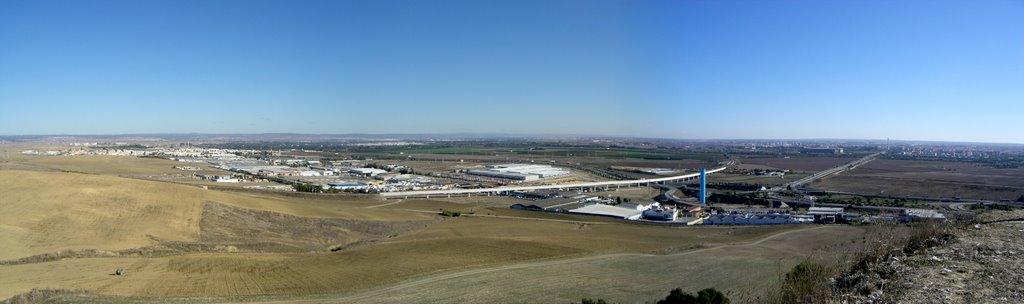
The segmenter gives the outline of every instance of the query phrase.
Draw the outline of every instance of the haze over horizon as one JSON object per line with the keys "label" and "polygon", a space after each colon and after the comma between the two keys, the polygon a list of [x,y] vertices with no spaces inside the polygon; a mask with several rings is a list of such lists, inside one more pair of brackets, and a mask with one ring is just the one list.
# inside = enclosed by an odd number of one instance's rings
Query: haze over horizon
{"label": "haze over horizon", "polygon": [[305,1],[298,4],[280,1],[4,1],[0,7],[0,135],[193,133],[418,134],[469,133],[570,134],[693,139],[793,139],[812,138],[883,139],[1007,143],[1024,143],[1024,86],[1024,1],[932,1],[768,1],[487,1]]}

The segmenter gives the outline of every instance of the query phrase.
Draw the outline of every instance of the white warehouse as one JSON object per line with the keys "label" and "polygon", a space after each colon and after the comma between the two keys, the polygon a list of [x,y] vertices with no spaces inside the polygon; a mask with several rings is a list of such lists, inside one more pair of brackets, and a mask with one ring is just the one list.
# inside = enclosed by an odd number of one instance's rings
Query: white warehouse
{"label": "white warehouse", "polygon": [[482,169],[471,169],[466,171],[467,174],[524,181],[529,181],[546,178],[569,176],[573,174],[566,169],[545,165],[521,164],[501,164],[499,165],[489,165]]}

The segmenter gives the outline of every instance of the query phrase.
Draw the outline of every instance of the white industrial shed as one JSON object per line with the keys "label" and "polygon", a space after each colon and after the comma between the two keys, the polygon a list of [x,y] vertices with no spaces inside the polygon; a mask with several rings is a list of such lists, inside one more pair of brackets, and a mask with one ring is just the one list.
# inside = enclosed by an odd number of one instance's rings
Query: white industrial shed
{"label": "white industrial shed", "polygon": [[639,219],[641,215],[642,211],[630,208],[625,208],[602,204],[592,204],[577,209],[569,210],[570,213],[607,216],[633,220]]}

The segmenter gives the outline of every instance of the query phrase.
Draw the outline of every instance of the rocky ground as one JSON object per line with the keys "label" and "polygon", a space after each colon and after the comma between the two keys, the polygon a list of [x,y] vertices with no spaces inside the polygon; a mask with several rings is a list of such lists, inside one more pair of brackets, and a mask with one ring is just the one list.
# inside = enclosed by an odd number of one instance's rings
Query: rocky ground
{"label": "rocky ground", "polygon": [[892,262],[907,265],[907,271],[898,282],[903,293],[890,301],[897,303],[1024,303],[1024,220],[997,222],[992,221],[1024,218],[1024,210],[1008,212],[996,212],[984,214],[979,218],[982,224],[971,225],[957,232],[956,239],[946,244],[924,250],[901,261]]}
{"label": "rocky ground", "polygon": [[981,214],[977,219],[978,224],[972,224],[949,231],[950,235],[938,238],[927,247],[916,251],[909,255],[893,254],[884,261],[840,278],[840,282],[854,287],[836,300],[841,303],[1024,303],[1024,210],[1010,211],[992,211]]}

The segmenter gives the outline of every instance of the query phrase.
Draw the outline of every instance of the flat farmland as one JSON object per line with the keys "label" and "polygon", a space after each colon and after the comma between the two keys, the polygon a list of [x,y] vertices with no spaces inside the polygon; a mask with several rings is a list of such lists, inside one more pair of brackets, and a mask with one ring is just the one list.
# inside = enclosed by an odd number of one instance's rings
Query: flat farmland
{"label": "flat farmland", "polygon": [[808,172],[815,172],[824,170],[854,161],[857,158],[849,157],[810,156],[802,157],[778,158],[743,158],[739,160],[744,164],[758,165],[772,168]]}
{"label": "flat farmland", "polygon": [[200,168],[209,173],[231,174],[229,172],[213,168],[206,164],[196,163],[184,163],[165,159],[116,156],[38,156],[28,158],[26,163],[43,166],[57,170],[79,172],[106,175],[133,176],[192,175],[193,171],[185,171],[172,168],[176,166],[190,166]]}
{"label": "flat farmland", "polygon": [[795,181],[807,176],[811,174],[803,173],[793,173],[791,172],[782,177],[757,176],[751,175],[743,175],[723,173],[717,173],[708,178],[710,182],[740,183],[760,185],[779,185]]}
{"label": "flat farmland", "polygon": [[933,161],[881,160],[876,160],[845,173],[827,178],[814,183],[809,187],[826,190],[865,193],[882,193],[896,195],[939,197],[951,198],[956,197],[997,200],[1002,199],[1014,199],[1024,193],[1024,169],[1000,169],[976,166],[972,164]]}
{"label": "flat farmland", "polygon": [[[700,168],[713,166],[713,161],[721,158],[719,154],[686,153],[680,152],[650,152],[607,150],[585,150],[561,151],[547,151],[543,153],[510,153],[506,150],[488,150],[494,153],[463,154],[423,154],[403,155],[403,159],[393,160],[379,160],[383,162],[393,162],[406,164],[429,171],[448,171],[458,168],[466,168],[487,163],[516,162],[531,162],[537,164],[564,163],[577,163],[605,169],[611,166],[624,166],[681,169],[688,169],[695,170]],[[421,160],[407,160],[410,156]]]}

